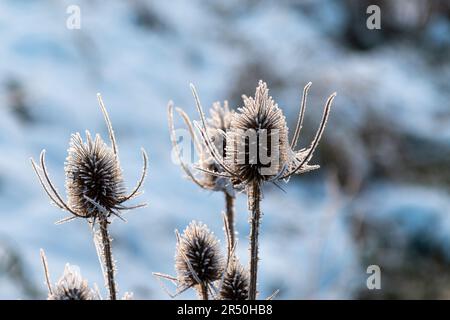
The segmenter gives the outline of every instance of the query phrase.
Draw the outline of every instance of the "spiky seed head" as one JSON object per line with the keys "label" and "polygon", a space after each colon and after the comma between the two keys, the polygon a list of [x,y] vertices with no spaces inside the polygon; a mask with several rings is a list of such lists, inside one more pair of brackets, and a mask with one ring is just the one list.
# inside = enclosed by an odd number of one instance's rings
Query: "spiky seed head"
{"label": "spiky seed head", "polygon": [[52,289],[52,293],[49,294],[48,300],[95,300],[96,296],[95,292],[89,288],[87,281],[82,278],[79,270],[77,267],[66,264],[65,269],[63,275]]}
{"label": "spiky seed head", "polygon": [[88,131],[86,134],[86,142],[83,141],[81,135],[78,133],[72,135],[65,165],[66,181],[66,189],[68,196],[68,202],[70,207],[79,214],[87,218],[96,217],[103,209],[110,214],[116,210],[121,202],[121,198],[125,195],[122,173],[118,159],[111,148],[96,134],[94,141]]}
{"label": "spiky seed head", "polygon": [[[215,145],[221,156],[225,158],[226,146],[226,133],[230,127],[233,112],[230,109],[227,101],[224,101],[223,105],[219,102],[215,102],[210,110],[210,118],[207,119],[207,127],[208,133]],[[202,178],[202,182],[208,189],[224,191],[232,193],[230,188],[228,179],[205,173]],[[223,172],[221,166],[216,163],[206,147],[200,155],[200,167],[209,171],[219,172]]]}
{"label": "spiky seed head", "polygon": [[211,134],[216,134],[215,130],[220,130],[225,132],[229,129],[233,112],[230,110],[229,106],[228,101],[224,101],[223,105],[218,101],[213,103],[212,107],[210,110],[210,118],[207,119],[208,129],[212,130]]}
{"label": "spiky seed head", "polygon": [[239,178],[233,180],[233,184],[248,184],[254,182],[261,182],[269,180],[279,174],[288,161],[289,148],[288,139],[288,129],[284,115],[279,107],[269,95],[269,91],[265,82],[259,81],[258,87],[256,88],[255,97],[248,97],[244,96],[244,106],[233,114],[227,136],[226,157],[226,162]]}
{"label": "spiky seed head", "polygon": [[223,257],[220,251],[219,242],[212,232],[208,229],[206,225],[200,222],[192,221],[184,231],[184,233],[179,237],[176,250],[175,262],[175,266],[177,273],[177,277],[180,284],[188,287],[211,283],[221,278],[224,263]]}
{"label": "spiky seed head", "polygon": [[235,257],[230,263],[228,269],[225,274],[222,287],[220,291],[220,298],[223,300],[247,300],[249,293],[249,274],[247,270],[242,266]]}

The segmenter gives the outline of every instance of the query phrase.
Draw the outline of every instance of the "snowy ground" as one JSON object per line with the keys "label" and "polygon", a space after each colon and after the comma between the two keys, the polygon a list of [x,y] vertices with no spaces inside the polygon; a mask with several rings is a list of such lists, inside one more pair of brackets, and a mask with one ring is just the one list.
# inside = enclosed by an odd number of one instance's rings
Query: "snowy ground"
{"label": "snowy ground", "polygon": [[[133,186],[141,171],[140,146],[144,147],[150,156],[149,173],[141,200],[149,203],[148,207],[126,214],[128,222],[114,221],[112,229],[120,292],[133,291],[136,298],[168,298],[151,272],[172,273],[175,244],[174,229],[183,229],[192,219],[204,221],[223,240],[220,214],[223,204],[222,195],[201,191],[183,177],[180,169],[172,162],[165,108],[169,99],[195,117],[189,82],[195,83],[205,107],[217,100],[229,99],[236,104],[241,93],[252,94],[257,81],[242,84],[251,71],[266,79],[273,96],[294,123],[303,84],[313,81],[307,124],[314,126],[327,95],[334,91],[339,93],[325,138],[332,142],[352,144],[357,151],[360,144],[352,142],[352,133],[362,126],[368,109],[376,110],[383,119],[389,119],[398,130],[436,141],[449,151],[450,127],[448,81],[450,73],[450,64],[443,66],[438,77],[431,78],[433,71],[424,66],[419,55],[402,46],[385,48],[369,54],[352,53],[336,44],[330,36],[330,25],[338,24],[343,13],[336,1],[328,1],[317,20],[329,22],[319,24],[290,7],[289,1],[237,9],[236,3],[202,5],[203,1],[158,1],[147,7],[154,16],[144,16],[145,10],[133,7],[142,1],[7,1],[0,2],[0,195],[0,245],[19,256],[24,276],[15,277],[0,268],[0,299],[45,298],[45,289],[39,255],[39,248],[45,248],[54,282],[60,275],[66,262],[78,265],[85,277],[102,288],[103,282],[89,229],[83,220],[57,226],[53,224],[65,214],[50,204],[31,169],[29,157],[37,158],[41,149],[46,148],[48,166],[55,184],[63,191],[64,181],[63,167],[70,134],[87,129],[108,137],[96,99],[96,92],[102,93],[116,132],[123,169],[129,187]],[[351,298],[356,288],[364,287],[366,273],[345,217],[353,210],[385,219],[393,212],[402,212],[403,206],[430,207],[444,222],[435,236],[448,243],[449,220],[442,216],[449,211],[450,198],[447,192],[419,184],[407,185],[391,181],[371,184],[354,200],[335,185],[327,169],[298,179],[285,186],[286,194],[274,187],[265,190],[261,244],[260,288],[262,297],[270,295],[274,289],[281,289],[280,298]],[[241,195],[238,200],[239,254],[243,263],[247,261],[246,237],[248,230],[245,198]],[[19,82],[26,106],[33,121],[25,122],[10,108],[14,101],[7,83]],[[66,25],[66,6],[75,3],[81,5],[81,30],[67,30]],[[358,177],[364,178],[368,169],[368,154],[354,151],[354,167]],[[428,211],[419,211],[404,226],[413,228]],[[182,298],[194,297],[193,293],[185,293]],[[413,194],[420,202],[408,200]]]}

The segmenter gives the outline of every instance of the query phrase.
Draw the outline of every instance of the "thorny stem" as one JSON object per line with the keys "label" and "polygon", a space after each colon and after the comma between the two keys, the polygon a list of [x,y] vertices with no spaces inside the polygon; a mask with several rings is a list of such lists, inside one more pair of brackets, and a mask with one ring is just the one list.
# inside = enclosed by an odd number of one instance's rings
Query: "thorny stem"
{"label": "thorny stem", "polygon": [[200,285],[200,292],[202,300],[208,300],[208,289],[207,284],[203,283],[201,284]]}
{"label": "thorny stem", "polygon": [[248,186],[251,190],[248,190],[248,195],[249,209],[251,210],[250,225],[251,223],[250,238],[250,273],[249,296],[249,300],[256,300],[257,290],[257,283],[258,259],[258,247],[259,229],[261,216],[260,205],[261,197],[261,193],[260,186],[258,182],[254,182]]}
{"label": "thorny stem", "polygon": [[229,237],[231,246],[232,247],[228,248],[228,252],[231,252],[233,245],[234,247],[235,241],[235,229],[234,222],[235,210],[234,206],[235,198],[227,193],[228,192],[223,192],[225,193],[226,211],[226,215],[228,223],[229,233]]}
{"label": "thorny stem", "polygon": [[108,228],[108,222],[107,217],[102,216],[99,220],[100,230],[102,245],[103,255],[103,259],[106,269],[105,280],[107,285],[108,291],[109,289],[110,300],[116,300],[116,284],[114,278],[115,269],[114,268],[114,263],[112,255],[111,244],[111,239],[109,235]]}

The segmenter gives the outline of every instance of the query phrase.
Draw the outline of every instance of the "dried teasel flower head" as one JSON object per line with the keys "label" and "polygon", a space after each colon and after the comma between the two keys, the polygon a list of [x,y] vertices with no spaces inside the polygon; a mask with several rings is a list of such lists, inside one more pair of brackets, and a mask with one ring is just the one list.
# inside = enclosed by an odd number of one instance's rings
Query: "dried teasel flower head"
{"label": "dried teasel flower head", "polygon": [[79,268],[76,266],[71,266],[70,264],[66,264],[63,275],[55,285],[51,285],[50,274],[46,256],[44,251],[42,248],[40,251],[41,260],[44,270],[45,280],[48,290],[48,300],[95,300],[101,298],[98,294],[88,286],[87,280],[84,280],[81,275]]}
{"label": "dried teasel flower head", "polygon": [[97,135],[93,140],[89,132],[86,132],[86,142],[83,141],[81,135],[78,133],[72,135],[65,166],[66,178],[66,188],[68,196],[68,205],[73,210],[88,218],[96,216],[100,210],[110,214],[121,208],[122,199],[126,196],[121,169],[116,155],[111,148]]}
{"label": "dried teasel flower head", "polygon": [[255,181],[260,182],[272,179],[278,175],[284,165],[288,160],[288,129],[285,118],[281,110],[270,96],[266,83],[260,81],[255,93],[255,97],[248,97],[244,96],[244,106],[235,113],[232,118],[230,129],[227,133],[226,162],[237,177],[232,179],[235,184],[247,184]]}
{"label": "dried teasel flower head", "polygon": [[225,135],[226,142],[225,157],[215,145],[208,128],[208,123],[206,119],[197,93],[193,85],[191,86],[201,120],[201,124],[197,126],[201,134],[203,144],[208,150],[221,170],[202,170],[212,175],[231,179],[235,188],[240,189],[254,183],[260,184],[266,181],[275,182],[279,180],[286,180],[294,174],[299,174],[319,168],[319,166],[309,164],[322,136],[330,112],[331,106],[336,94],[334,93],[327,99],[319,128],[310,146],[299,150],[295,150],[303,123],[307,93],[312,83],[308,83],[304,88],[297,125],[291,142],[288,141],[288,129],[285,118],[281,110],[269,95],[267,84],[260,80],[254,97],[243,96],[244,106],[232,114],[230,126]]}
{"label": "dried teasel flower head", "polygon": [[[229,130],[233,113],[229,108],[228,102],[224,101],[223,107],[220,102],[213,103],[213,106],[210,110],[210,118],[207,119],[208,125],[207,129],[216,148],[218,149],[222,156],[225,156],[226,148],[226,132]],[[235,193],[228,179],[211,175],[204,172],[202,174],[202,181],[209,189],[216,190],[226,191],[232,195]],[[209,171],[222,171],[221,167],[215,161],[207,149],[203,146],[203,150],[200,154],[199,168]]]}
{"label": "dried teasel flower head", "polygon": [[59,280],[52,288],[50,294],[49,292],[48,300],[95,300],[96,296],[95,292],[89,288],[87,281],[82,278],[78,267],[66,264],[63,275]]}
{"label": "dried teasel flower head", "polygon": [[146,206],[143,204],[132,206],[125,206],[124,203],[140,194],[140,190],[145,179],[147,168],[147,155],[142,148],[143,168],[140,179],[135,187],[129,194],[125,193],[121,167],[119,162],[117,145],[112,125],[100,94],[98,94],[98,100],[107,125],[111,146],[107,145],[98,134],[93,139],[90,133],[86,130],[86,141],[84,141],[79,133],[72,134],[65,166],[66,180],[67,202],[60,196],[56,188],[50,179],[45,163],[45,149],[40,154],[40,167],[31,159],[32,165],[44,190],[55,205],[73,215],[59,221],[59,223],[68,221],[77,218],[86,218],[95,223],[96,219],[100,217],[107,219],[112,215],[120,217],[120,211]]}
{"label": "dried teasel flower head", "polygon": [[177,273],[177,279],[181,287],[189,287],[208,286],[215,281],[221,278],[224,267],[224,260],[220,250],[219,242],[212,232],[208,229],[206,225],[193,220],[184,231],[182,235],[177,234],[177,243],[175,259],[175,266]]}
{"label": "dried teasel flower head", "polygon": [[[222,172],[221,167],[215,161],[208,149],[200,142],[196,132],[194,126],[189,117],[181,108],[176,108],[176,110],[182,118],[189,132],[190,138],[194,145],[199,161],[193,165],[198,169],[194,174],[187,163],[186,164],[181,155],[181,151],[177,142],[177,135],[174,127],[173,118],[173,103],[169,101],[168,110],[169,128],[170,130],[172,143],[179,162],[186,175],[195,183],[204,189],[215,191],[223,191],[234,197],[235,192],[229,179],[222,177],[212,175],[206,172],[213,171]],[[210,111],[210,118],[207,119],[207,129],[215,146],[223,157],[225,155],[226,137],[226,133],[230,126],[233,112],[229,107],[228,101],[224,101],[224,103],[214,102]]]}
{"label": "dried teasel flower head", "polygon": [[221,289],[219,293],[220,299],[225,300],[247,300],[249,297],[249,282],[250,280],[248,271],[240,264],[237,258],[233,258],[230,262],[227,270],[224,277]]}
{"label": "dried teasel flower head", "polygon": [[212,107],[210,110],[210,118],[207,118],[208,128],[213,136],[216,135],[218,136],[218,140],[222,134],[222,133],[226,132],[230,127],[233,113],[229,107],[228,101],[224,101],[223,105],[218,101],[213,103]]}

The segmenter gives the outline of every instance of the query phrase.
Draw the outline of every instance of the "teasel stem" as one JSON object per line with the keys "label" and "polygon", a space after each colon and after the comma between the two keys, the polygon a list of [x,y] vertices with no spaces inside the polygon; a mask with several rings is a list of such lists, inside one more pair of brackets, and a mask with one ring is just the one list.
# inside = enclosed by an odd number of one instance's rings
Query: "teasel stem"
{"label": "teasel stem", "polygon": [[200,286],[200,293],[202,300],[209,300],[208,293],[208,287],[206,283],[201,283]]}
{"label": "teasel stem", "polygon": [[250,273],[249,296],[249,300],[256,300],[257,292],[257,286],[258,256],[258,245],[259,231],[261,215],[260,207],[261,195],[260,185],[258,181],[253,181],[248,187],[248,199],[249,209],[251,212],[250,222],[251,226],[250,233],[250,257],[249,261],[250,265],[249,269]]}
{"label": "teasel stem", "polygon": [[234,223],[235,215],[235,205],[234,207],[235,198],[227,193],[228,192],[224,192],[225,194],[226,210],[226,214],[228,225],[228,229],[231,248],[228,248],[228,252],[230,252],[235,244],[235,237],[236,239],[235,230],[235,221]]}
{"label": "teasel stem", "polygon": [[107,217],[101,216],[99,219],[100,232],[102,245],[102,251],[104,264],[106,268],[105,273],[105,279],[107,287],[109,291],[110,300],[117,300],[116,285],[114,275],[115,271],[114,264],[111,247],[111,239],[109,235],[108,228],[108,222]]}

